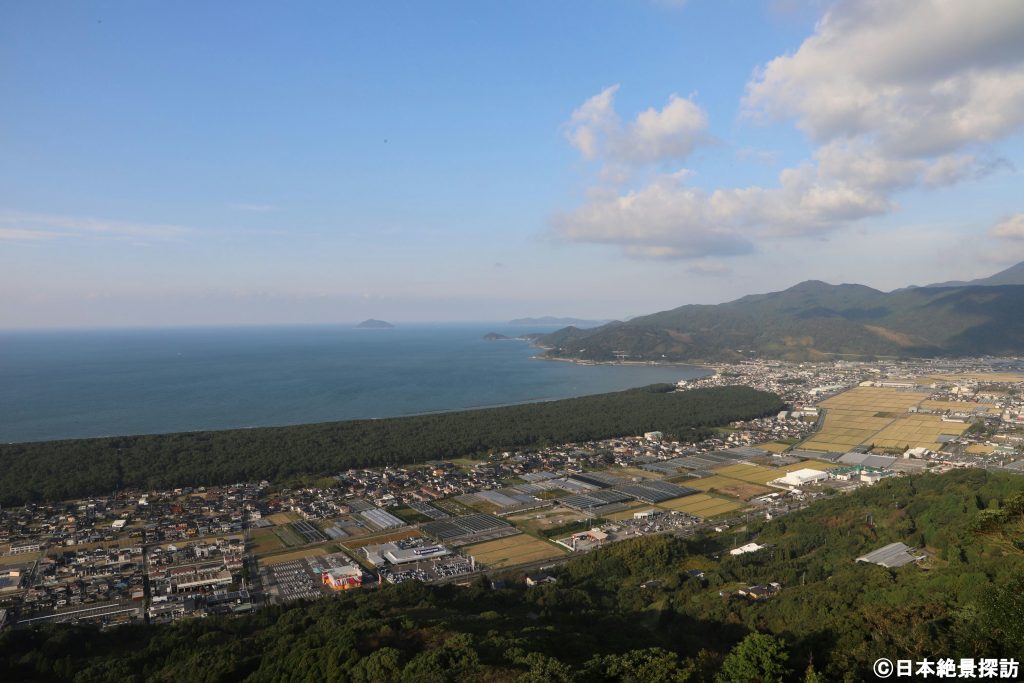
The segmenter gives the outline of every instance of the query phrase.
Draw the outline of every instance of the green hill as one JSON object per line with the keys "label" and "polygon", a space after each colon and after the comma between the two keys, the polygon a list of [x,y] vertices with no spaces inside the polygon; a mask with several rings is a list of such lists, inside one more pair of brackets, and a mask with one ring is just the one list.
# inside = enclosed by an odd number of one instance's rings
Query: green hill
{"label": "green hill", "polygon": [[[130,626],[108,631],[61,625],[0,633],[0,680],[11,681],[294,681],[413,682],[417,681],[640,682],[871,680],[870,667],[875,659],[1018,657],[1024,652],[1024,493],[1024,478],[978,470],[888,480],[848,496],[838,495],[773,522],[690,540],[657,535],[619,543],[575,559],[556,572],[558,583],[526,589],[518,575],[496,591],[480,580],[468,588],[406,584],[350,593],[308,604],[266,609],[251,617],[190,620],[162,627]],[[920,548],[928,559],[894,570],[855,562],[855,558],[895,540]],[[780,582],[778,595],[761,601],[722,596],[744,585]],[[755,538],[769,548],[733,558],[725,550]],[[705,570],[703,580],[689,576],[693,568]],[[812,663],[817,679],[804,674]]]}
{"label": "green hill", "polygon": [[837,356],[930,357],[948,355],[1016,355],[1024,353],[1024,285],[912,288],[886,293],[860,285],[832,285],[810,280],[780,292],[750,296],[718,305],[689,305],[589,330],[566,328],[538,339],[551,357],[606,361],[615,359],[684,361],[701,360],[727,361],[758,357],[798,360],[817,360]]}

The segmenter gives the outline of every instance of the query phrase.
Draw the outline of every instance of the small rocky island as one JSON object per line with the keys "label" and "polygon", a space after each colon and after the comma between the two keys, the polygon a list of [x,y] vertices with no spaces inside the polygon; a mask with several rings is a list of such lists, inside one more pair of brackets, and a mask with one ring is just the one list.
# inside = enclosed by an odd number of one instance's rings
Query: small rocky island
{"label": "small rocky island", "polygon": [[371,318],[360,323],[355,327],[362,329],[388,329],[393,328],[396,326],[388,322]]}
{"label": "small rocky island", "polygon": [[511,339],[508,336],[494,332],[491,332],[484,335],[482,339],[490,341],[505,340]]}

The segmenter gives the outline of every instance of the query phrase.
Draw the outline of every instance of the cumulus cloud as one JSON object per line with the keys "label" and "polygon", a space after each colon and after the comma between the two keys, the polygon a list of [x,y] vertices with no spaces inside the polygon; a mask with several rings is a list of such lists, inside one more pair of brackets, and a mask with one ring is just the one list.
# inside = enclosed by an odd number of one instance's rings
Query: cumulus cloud
{"label": "cumulus cloud", "polygon": [[630,166],[641,166],[686,159],[698,145],[711,140],[707,133],[708,121],[706,113],[693,101],[673,95],[662,109],[650,108],[638,114],[633,121],[623,125],[615,109],[614,100],[620,85],[615,85],[590,98],[573,113],[566,127],[566,136],[586,160],[597,160]]}
{"label": "cumulus cloud", "polygon": [[[816,147],[810,160],[780,172],[777,185],[702,190],[690,187],[677,175],[657,175],[644,187],[592,192],[582,206],[554,218],[554,229],[568,240],[620,244],[630,255],[657,258],[696,258],[749,253],[761,238],[828,233],[856,221],[895,210],[897,192],[920,187],[935,188],[986,175],[1004,164],[990,161],[986,146],[1024,126],[1024,4],[1018,0],[907,0],[897,3],[867,0],[860,2],[841,2],[830,9],[795,53],[773,59],[754,73],[740,107],[746,118],[763,122],[792,121]],[[567,136],[585,158],[604,163],[603,178],[615,175],[614,169],[685,160],[707,138],[707,115],[692,101],[673,96],[661,110],[647,110],[623,126],[614,108],[615,85],[584,102],[567,125]]]}
{"label": "cumulus cloud", "polygon": [[906,0],[896,3],[879,0],[840,3],[823,16],[814,33],[794,54],[775,58],[757,72],[747,91],[744,106],[747,114],[768,118],[795,118],[797,125],[817,144],[841,137],[872,137],[886,154],[901,156],[941,155],[973,143],[996,140],[1016,129],[1024,120],[1024,40],[1024,5],[1016,0]]}

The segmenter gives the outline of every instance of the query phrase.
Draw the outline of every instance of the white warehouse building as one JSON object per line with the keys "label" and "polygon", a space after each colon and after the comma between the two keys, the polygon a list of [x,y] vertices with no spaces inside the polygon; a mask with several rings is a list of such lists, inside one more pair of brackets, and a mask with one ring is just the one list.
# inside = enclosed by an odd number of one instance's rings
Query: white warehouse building
{"label": "white warehouse building", "polygon": [[829,476],[827,472],[806,468],[787,473],[784,477],[783,477],[772,482],[787,486],[801,486],[823,480],[827,480]]}

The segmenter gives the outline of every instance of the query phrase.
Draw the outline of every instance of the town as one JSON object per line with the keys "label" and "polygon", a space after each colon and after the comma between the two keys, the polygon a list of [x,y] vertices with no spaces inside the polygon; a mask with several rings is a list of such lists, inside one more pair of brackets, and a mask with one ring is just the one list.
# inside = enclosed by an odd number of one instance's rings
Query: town
{"label": "town", "polygon": [[[555,580],[546,572],[574,554],[646,534],[738,533],[734,555],[762,549],[742,533],[748,521],[782,516],[822,497],[840,494],[893,477],[971,467],[1024,473],[1024,376],[1013,362],[996,358],[924,361],[796,363],[757,361],[716,367],[712,376],[679,383],[678,389],[739,384],[778,393],[788,408],[775,416],[731,424],[700,443],[679,443],[658,432],[524,451],[512,451],[398,467],[349,470],[283,487],[266,481],[159,491],[120,491],[90,499],[32,504],[0,511],[0,629],[50,622],[93,623],[107,627],[130,622],[163,623],[198,615],[247,613],[264,604],[325,597],[335,591],[364,589],[408,580],[467,583],[480,575],[512,572],[530,584]],[[923,559],[907,547],[879,549],[880,562],[905,562]],[[737,597],[766,600],[784,587],[773,584],[739,588]]]}

